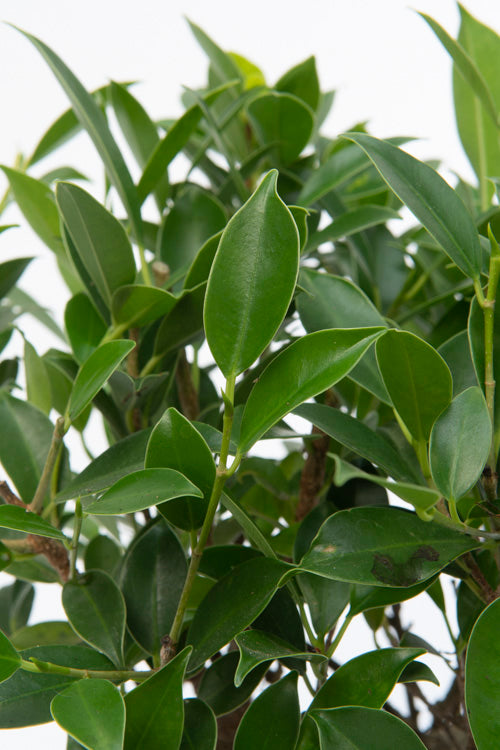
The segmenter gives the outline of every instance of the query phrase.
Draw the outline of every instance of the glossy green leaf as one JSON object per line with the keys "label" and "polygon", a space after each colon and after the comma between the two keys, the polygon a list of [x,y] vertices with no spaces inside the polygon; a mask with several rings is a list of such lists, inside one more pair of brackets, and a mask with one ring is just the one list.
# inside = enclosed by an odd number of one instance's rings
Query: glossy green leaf
{"label": "glossy green leaf", "polygon": [[27,396],[30,403],[38,408],[45,413],[49,414],[52,404],[51,387],[48,374],[43,360],[29,342],[25,339],[24,346],[24,361],[26,382]]}
{"label": "glossy green leaf", "polygon": [[253,363],[272,339],[283,319],[290,303],[297,278],[299,254],[299,238],[295,223],[289,211],[276,192],[277,170],[272,170],[264,178],[256,191],[228,223],[222,235],[209,277],[205,302],[204,317],[207,340],[215,360],[226,377],[239,374]]}
{"label": "glossy green leaf", "polygon": [[63,586],[62,603],[71,626],[80,637],[94,647],[108,656],[117,665],[121,665],[123,660],[123,642],[125,630],[125,604],[122,594],[110,576],[103,571],[95,570],[79,576],[74,580],[68,582]]}
{"label": "glossy green leaf", "polygon": [[67,304],[65,310],[65,326],[76,360],[82,364],[98,346],[106,331],[106,325],[90,299],[86,294],[82,292],[72,297]]}
{"label": "glossy green leaf", "polygon": [[125,700],[127,717],[125,735],[124,750],[149,750],[166,747],[170,750],[178,750],[182,738],[184,719],[184,708],[182,696],[183,679],[191,649],[186,648],[161,669],[126,695]]}
{"label": "glossy green leaf", "polygon": [[340,215],[330,224],[322,229],[315,232],[310,238],[308,242],[308,250],[313,250],[323,243],[330,242],[334,242],[362,231],[379,224],[383,224],[392,219],[397,219],[401,217],[395,210],[385,206],[367,205],[361,208],[357,208]]}
{"label": "glossy green leaf", "polygon": [[389,747],[407,750],[425,750],[425,746],[411,728],[401,720],[386,711],[362,707],[345,707],[316,711],[310,714],[318,726],[320,738],[320,750],[385,750]]}
{"label": "glossy green leaf", "polygon": [[235,673],[239,659],[239,651],[230,651],[216,659],[207,669],[202,672],[198,690],[198,696],[211,707],[215,714],[219,716],[230,713],[247,701],[261,680],[268,667],[266,663],[262,664],[251,672],[245,679],[240,687],[235,687],[234,682]]}
{"label": "glossy green leaf", "polygon": [[476,622],[471,634],[467,650],[465,686],[465,698],[470,726],[478,750],[494,750],[497,743],[500,726],[500,718],[497,708],[500,698],[500,647],[497,636],[500,623],[500,600],[496,599],[482,613]]}
{"label": "glossy green leaf", "polygon": [[260,144],[273,146],[272,153],[280,163],[289,164],[296,159],[307,144],[311,135],[314,123],[313,114],[308,106],[296,96],[286,93],[268,92],[260,95],[251,100],[248,106],[248,115]]}
{"label": "glossy green leaf", "polygon": [[264,609],[283,580],[293,568],[287,564],[275,559],[259,557],[240,564],[215,584],[197,609],[187,635],[187,643],[194,647],[189,666],[191,671],[203,665],[205,661],[251,623]]}
{"label": "glossy green leaf", "polygon": [[[470,387],[476,386],[478,382],[471,355],[467,329],[456,334],[446,341],[438,348],[438,352],[446,362],[452,375],[453,383],[453,395],[455,396]],[[483,319],[482,311],[481,313],[481,319]]]}
{"label": "glossy green leaf", "polygon": [[92,538],[85,548],[84,555],[84,562],[85,570],[100,569],[106,571],[113,577],[116,569],[122,557],[122,552],[120,547],[109,537],[103,534],[99,534]]}
{"label": "glossy green leaf", "polygon": [[240,722],[234,741],[234,750],[254,750],[258,748],[265,750],[294,750],[299,735],[300,711],[297,689],[297,674],[292,672],[278,682],[270,686],[253,701]]}
{"label": "glossy green leaf", "polygon": [[141,236],[141,222],[140,211],[135,188],[123,158],[112,136],[104,116],[92,95],[87,92],[79,81],[63,62],[50,48],[37,38],[21,30],[17,29],[33,44],[49,66],[71,102],[73,110],[81,124],[92,140],[103,162],[110,180],[116,189],[126,209],[138,240]]}
{"label": "glossy green leaf", "polygon": [[199,250],[192,263],[184,279],[184,289],[191,289],[199,284],[206,282],[208,279],[212,264],[223,232],[219,232],[207,240]]}
{"label": "glossy green leaf", "polygon": [[351,659],[336,670],[321,688],[313,700],[309,710],[332,708],[343,706],[363,706],[371,708],[382,708],[392,691],[405,667],[415,659],[425,653],[425,649],[407,648],[384,648],[364,653]]}
{"label": "glossy green leaf", "polygon": [[4,297],[16,283],[33,258],[29,257],[22,258],[14,258],[0,264],[0,300]]}
{"label": "glossy green leaf", "polygon": [[290,644],[278,637],[256,629],[244,631],[236,636],[235,640],[240,651],[240,660],[235,674],[234,683],[236,687],[240,687],[247,675],[257,666],[262,663],[289,657],[293,657],[315,662],[324,661],[326,657],[318,653],[300,652]]}
{"label": "glossy green leaf", "polygon": [[397,507],[359,507],[338,512],[326,520],[320,529],[310,549],[300,563],[300,568],[332,579],[382,586],[410,586],[431,577],[458,556],[479,546],[477,541],[448,527],[422,521],[414,514]]}
{"label": "glossy green leaf", "polygon": [[112,81],[109,87],[111,102],[121,129],[139,166],[143,168],[160,140],[156,126],[138,100],[128,91],[127,87]]}
{"label": "glossy green leaf", "polygon": [[312,56],[297,65],[296,65],[283,74],[273,87],[277,91],[291,94],[305,102],[315,112],[319,103],[320,91],[315,58]]}
{"label": "glossy green leaf", "polygon": [[[81,644],[80,640],[66,621],[49,621],[51,620],[28,626],[26,625],[12,634],[11,639],[13,644],[18,650],[31,648],[35,646],[72,645]],[[31,585],[21,581],[16,582]]]}
{"label": "glossy green leaf", "polygon": [[491,421],[485,399],[480,388],[476,386],[465,390],[455,398],[435,422],[431,434],[429,450],[429,457],[432,476],[438,490],[448,499],[456,500],[463,496],[478,480],[486,463],[491,445],[492,431]]}
{"label": "glossy green leaf", "polygon": [[184,291],[180,296],[172,309],[162,322],[157,332],[154,345],[154,355],[159,359],[171,350],[191,343],[203,329],[203,310],[206,288],[206,284],[202,283],[192,288]]}
{"label": "glossy green leaf", "polygon": [[[29,583],[22,581],[14,581],[11,585],[0,587],[0,629],[8,636],[26,625],[31,612],[34,598],[34,587]],[[3,558],[7,549],[2,547],[1,556]],[[22,646],[18,646],[14,643],[16,648],[23,648]]]}
{"label": "glossy green leaf", "polygon": [[85,512],[97,515],[119,515],[136,512],[159,504],[175,498],[187,496],[202,496],[202,492],[183,475],[171,469],[161,468],[137,470],[119,480],[96,501],[85,507]]}
{"label": "glossy green leaf", "polygon": [[153,430],[147,447],[145,467],[166,467],[180,472],[192,482],[199,490],[181,501],[160,507],[160,511],[171,522],[183,529],[195,529],[202,525],[205,516],[215,477],[215,463],[211,452],[203,437],[187,418],[172,407],[167,410]]}
{"label": "glossy green leaf", "polygon": [[241,426],[239,450],[245,452],[272,426],[301,403],[323,391],[348,374],[382,332],[376,328],[360,328],[356,329],[335,329],[316,332],[303,337],[289,346],[273,360],[264,371],[252,390],[246,405]]}
{"label": "glossy green leaf", "polygon": [[450,403],[452,394],[452,378],[448,367],[437,351],[422,339],[406,331],[389,330],[377,343],[376,348],[377,360],[384,382],[393,404],[394,408],[412,436],[417,441],[427,441],[433,424],[439,415]]}
{"label": "glossy green leaf", "polygon": [[54,527],[47,521],[42,518],[35,513],[30,512],[19,506],[5,504],[0,506],[0,528],[6,528],[46,537],[57,539],[64,541],[66,538],[63,533]]}
{"label": "glossy green leaf", "polygon": [[208,705],[198,698],[192,698],[184,701],[184,726],[182,740],[178,750],[215,750],[217,739],[217,725],[215,716],[212,710]]}
{"label": "glossy green leaf", "polygon": [[102,298],[110,308],[113,292],[118,288],[135,280],[136,268],[132,248],[123,226],[118,220],[87,192],[73,184],[59,181],[56,188],[56,197],[58,208],[81,261]]}
{"label": "glossy green leaf", "polygon": [[121,570],[120,583],[127,607],[127,625],[135,640],[149,653],[159,655],[162,637],[168,633],[172,624],[183,587],[187,570],[185,555],[178,539],[164,521],[160,518],[140,531],[127,550]]}
{"label": "glossy green leaf", "polygon": [[172,294],[160,288],[142,285],[125,285],[116,290],[113,295],[111,309],[114,324],[124,330],[133,327],[140,327],[152,322],[169,313],[174,306],[177,300]]}
{"label": "glossy green leaf", "polygon": [[440,176],[434,169],[387,142],[362,133],[349,133],[345,136],[359,145],[371,159],[383,178],[391,188],[442,247],[451,260],[460,268],[465,275],[478,280],[481,268],[481,250],[478,233],[473,221],[460,197]]}
{"label": "glossy green leaf", "polygon": [[68,407],[68,419],[73,422],[93,399],[122,361],[131,351],[135,347],[135,342],[127,340],[109,341],[101,345],[88,357],[81,367],[76,378]]}
{"label": "glossy green leaf", "polygon": [[51,705],[51,712],[56,722],[82,745],[90,750],[122,750],[125,724],[125,707],[123,699],[117,687],[107,680],[100,679],[91,680],[86,679],[78,681],[66,688],[53,699]]}
{"label": "glossy green leaf", "polygon": [[21,657],[6,636],[0,631],[0,682],[3,682],[13,675],[21,665]]}
{"label": "glossy green leaf", "polygon": [[398,679],[398,683],[406,683],[422,681],[426,681],[439,686],[440,684],[439,680],[427,664],[417,661],[415,661],[408,664],[403,670]]}
{"label": "glossy green leaf", "polygon": [[361,585],[357,584],[351,586],[350,601],[350,609],[349,614],[353,616],[374,608],[383,607],[412,599],[432,585],[433,580],[428,580],[412,586],[386,588],[378,585],[374,586]]}
{"label": "glossy green leaf", "polygon": [[230,512],[252,544],[266,556],[272,558],[277,557],[271,545],[260,529],[245,510],[226,493],[222,493],[221,504]]}

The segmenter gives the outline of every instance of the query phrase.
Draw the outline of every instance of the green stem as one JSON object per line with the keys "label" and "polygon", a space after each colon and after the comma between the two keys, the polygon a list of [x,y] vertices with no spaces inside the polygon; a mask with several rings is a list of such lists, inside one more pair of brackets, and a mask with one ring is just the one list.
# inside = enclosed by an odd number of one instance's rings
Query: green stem
{"label": "green stem", "polygon": [[33,499],[28,508],[31,511],[39,514],[42,510],[45,496],[50,484],[52,474],[59,452],[62,440],[66,431],[65,426],[65,421],[64,417],[60,417],[56,420],[51,443],[45,464],[37,487]]}
{"label": "green stem", "polygon": [[164,355],[153,355],[144,366],[138,376],[142,378],[144,377],[152,372],[162,359]]}
{"label": "green stem", "polygon": [[153,673],[153,671],[145,671],[137,672],[133,670],[103,670],[81,669],[68,667],[38,660],[32,657],[30,660],[21,660],[21,669],[35,673],[45,673],[56,674],[80,678],[89,678],[106,679],[111,681],[124,682],[131,680],[138,682],[148,679]]}
{"label": "green stem", "polygon": [[343,623],[336,635],[327,652],[327,657],[331,658],[339,644],[347,629],[354,617],[348,613],[345,618]]}
{"label": "green stem", "polygon": [[148,286],[153,286],[152,281],[148,265],[145,256],[145,251],[143,246],[139,243],[138,248],[140,260],[141,270],[144,282]]}
{"label": "green stem", "polygon": [[81,502],[79,498],[78,498],[75,505],[74,524],[73,533],[70,551],[70,568],[69,579],[74,581],[77,575],[76,565],[80,532],[81,532],[82,521],[83,515]]}
{"label": "green stem", "polygon": [[309,619],[305,610],[304,603],[299,598],[298,604],[301,620],[310,642],[316,649],[322,653],[324,652],[324,645],[316,635],[312,629]]}

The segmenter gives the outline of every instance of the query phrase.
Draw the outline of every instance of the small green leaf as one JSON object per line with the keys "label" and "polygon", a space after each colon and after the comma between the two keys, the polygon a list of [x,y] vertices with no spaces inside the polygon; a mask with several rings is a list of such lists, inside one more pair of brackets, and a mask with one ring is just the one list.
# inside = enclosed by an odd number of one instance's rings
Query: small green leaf
{"label": "small green leaf", "polygon": [[278,682],[270,686],[253,701],[243,717],[236,733],[234,741],[234,750],[254,750],[258,748],[265,750],[294,750],[299,735],[300,711],[297,689],[297,674],[292,672]]}
{"label": "small green leaf", "polygon": [[67,411],[69,420],[74,421],[92,400],[124,359],[135,346],[135,342],[127,340],[119,340],[105,343],[98,347],[88,358],[81,367],[76,378]]}
{"label": "small green leaf", "polygon": [[450,404],[435,422],[431,433],[429,451],[430,466],[433,479],[439,491],[448,499],[457,500],[465,494],[478,480],[486,463],[491,445],[492,431],[491,421],[485,399],[480,388],[476,386],[464,391],[454,398]]}
{"label": "small green leaf", "polygon": [[239,374],[253,363],[272,339],[283,319],[290,303],[297,278],[299,255],[299,236],[293,217],[276,192],[277,171],[273,170],[266,175],[253,195],[231,219],[223,232],[209,277],[205,302],[204,317],[207,340],[215,360],[226,377]]}
{"label": "small green leaf", "polygon": [[184,719],[184,708],[182,696],[183,679],[191,649],[186,648],[165,666],[127,694],[125,700],[127,718],[126,722],[124,750],[152,750],[156,748],[168,748],[168,750],[178,750],[182,738]]}
{"label": "small green leaf", "polygon": [[217,725],[215,716],[212,710],[208,705],[198,698],[192,698],[184,701],[184,711],[185,713],[183,735],[179,750],[215,750],[217,739]]}
{"label": "small green leaf", "polygon": [[83,363],[97,348],[106,331],[106,324],[88,296],[82,292],[72,297],[67,304],[65,310],[65,327],[77,362]]}
{"label": "small green leaf", "polygon": [[224,51],[197,25],[187,19],[190,28],[196,40],[209,59],[217,74],[223,80],[241,80],[242,76],[236,63],[232,57]]}
{"label": "small green leaf", "polygon": [[4,262],[0,264],[0,299],[6,296],[9,291],[16,283],[26,268],[33,259],[30,256],[25,258],[15,258]]}
{"label": "small green leaf", "polygon": [[440,682],[434,673],[427,664],[417,661],[409,663],[403,670],[398,679],[398,683],[406,683],[422,681],[427,681],[439,686]]}
{"label": "small green leaf", "polygon": [[125,605],[123,596],[111,577],[103,571],[95,570],[79,576],[74,580],[68,582],[63,586],[62,603],[69,621],[75,631],[81,638],[100,651],[106,654],[117,666],[121,666],[123,659],[123,642],[125,630]]}
{"label": "small green leaf", "polygon": [[80,680],[59,693],[51,702],[51,713],[57,723],[81,744],[90,750],[122,750],[125,724],[125,707],[123,699],[117,687],[107,680]]}
{"label": "small green leaf", "polygon": [[111,80],[109,87],[111,102],[121,129],[139,166],[143,168],[154,149],[160,140],[156,126],[137,99],[128,91],[127,87]]}
{"label": "small green leaf", "polygon": [[379,586],[355,585],[351,585],[350,604],[350,609],[349,614],[353,616],[372,609],[386,606],[408,600],[413,598],[432,586],[433,579],[427,580],[418,584],[413,586],[384,588]]}
{"label": "small green leaf", "polygon": [[4,682],[6,680],[17,671],[21,664],[21,657],[6,636],[0,631],[0,682]]}
{"label": "small green leaf", "polygon": [[187,496],[202,496],[202,492],[182,474],[171,469],[160,468],[135,471],[120,479],[96,501],[85,507],[85,512],[97,515],[118,515],[136,512],[159,504],[175,498]]}
{"label": "small green leaf", "polygon": [[28,401],[48,415],[52,406],[52,398],[50,380],[43,360],[29,342],[25,339],[24,346],[24,361],[26,381],[26,385]]}
{"label": "small green leaf", "polygon": [[41,536],[65,541],[66,539],[63,533],[35,513],[30,512],[19,506],[9,505],[5,504],[0,506],[0,528],[7,528]]}
{"label": "small green leaf", "polygon": [[239,658],[238,651],[230,651],[215,660],[207,669],[202,672],[198,690],[198,696],[211,707],[215,714],[219,716],[230,713],[247,701],[261,680],[268,667],[265,662],[249,674],[240,687],[235,687],[234,682],[235,673]]}
{"label": "small green leaf", "polygon": [[203,310],[206,287],[206,283],[201,283],[193,288],[185,291],[178,297],[174,306],[161,323],[157,332],[154,345],[154,356],[159,359],[170,351],[192,342],[199,335],[203,328]]}
{"label": "small green leaf", "polygon": [[319,730],[321,750],[385,750],[389,748],[401,748],[405,750],[425,750],[425,746],[411,728],[401,720],[385,711],[376,709],[361,707],[344,707],[327,710],[314,711],[310,715],[316,723]]}
{"label": "small green leaf", "polygon": [[407,206],[464,274],[472,279],[479,279],[482,258],[478,232],[471,217],[459,196],[440,176],[434,169],[387,142],[362,133],[352,133],[343,136],[358,144],[372,161],[388,185]]}
{"label": "small green leaf", "polygon": [[494,750],[498,742],[498,736],[500,729],[500,716],[497,709],[500,699],[500,644],[497,638],[500,626],[500,600],[496,598],[482,613],[476,622],[471,634],[467,650],[465,688],[465,696],[468,716],[472,734],[476,743],[478,750]]}
{"label": "small green leaf", "polygon": [[315,58],[312,56],[297,65],[296,65],[283,74],[273,87],[277,91],[291,94],[305,102],[315,112],[319,103],[320,91]]}
{"label": "small green leaf", "polygon": [[223,232],[219,232],[207,240],[199,250],[192,263],[184,279],[184,289],[191,289],[198,285],[207,281],[216,252]]}
{"label": "small green leaf", "polygon": [[240,436],[239,452],[246,452],[269,428],[301,403],[325,390],[349,373],[376,339],[381,335],[382,331],[377,328],[359,328],[355,329],[338,329],[319,331],[303,337],[289,346],[273,360],[264,371],[250,393],[243,415]]}
{"label": "small green leaf", "polygon": [[458,556],[479,546],[479,542],[444,526],[422,521],[414,514],[397,507],[360,507],[347,510],[339,511],[325,521],[299,566],[302,569],[333,579],[379,586],[411,586],[432,576]]}
{"label": "small green leaf", "polygon": [[377,343],[376,348],[377,361],[386,387],[395,409],[411,434],[416,441],[427,441],[434,423],[438,416],[450,404],[452,393],[452,379],[448,366],[436,350],[422,339],[406,331],[389,330]]}
{"label": "small green leaf", "polygon": [[273,146],[272,151],[274,157],[279,163],[289,164],[295,160],[307,144],[312,133],[314,122],[313,114],[309,107],[298,97],[286,93],[268,92],[260,95],[251,100],[248,106],[248,115],[260,144]]}
{"label": "small green leaf", "polygon": [[140,327],[152,322],[169,313],[177,302],[176,298],[170,293],[160,288],[142,285],[124,285],[115,291],[112,298],[111,311],[114,324],[124,330],[134,327]]}

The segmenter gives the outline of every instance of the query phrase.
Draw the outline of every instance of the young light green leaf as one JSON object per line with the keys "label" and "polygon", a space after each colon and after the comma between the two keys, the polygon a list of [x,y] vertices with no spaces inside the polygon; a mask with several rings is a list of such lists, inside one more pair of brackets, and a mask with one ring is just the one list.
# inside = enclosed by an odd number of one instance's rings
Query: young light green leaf
{"label": "young light green leaf", "polygon": [[24,346],[24,360],[27,394],[29,402],[48,415],[52,406],[51,386],[48,374],[43,360],[29,342],[25,339]]}
{"label": "young light green leaf", "polygon": [[30,512],[19,506],[5,504],[0,506],[0,528],[7,528],[41,536],[65,541],[67,539],[62,532],[54,527],[47,521],[42,518],[35,513]]}
{"label": "young light green leaf", "polygon": [[96,501],[85,507],[85,512],[97,515],[119,515],[136,512],[159,504],[175,498],[189,496],[202,497],[202,492],[198,488],[179,472],[166,468],[148,468],[131,473],[119,480]]}
{"label": "young light green leaf", "polygon": [[182,689],[185,670],[191,652],[191,648],[186,648],[166,665],[137,687],[126,695],[125,700],[127,718],[126,722],[124,750],[151,750],[163,747],[173,750],[178,750],[182,738],[184,719],[184,708],[182,696]]}
{"label": "young light green leaf", "polygon": [[85,293],[81,292],[70,299],[65,307],[65,327],[77,362],[83,363],[97,348],[106,331],[106,324],[89,298]]}
{"label": "young light green leaf", "polygon": [[453,262],[461,269],[464,274],[474,280],[479,279],[482,256],[478,233],[473,221],[461,199],[436,171],[390,143],[362,133],[348,133],[343,136],[356,143],[365,151],[389,186],[406,205],[440,245]]}
{"label": "young light green leaf", "polygon": [[89,404],[123,360],[135,346],[134,341],[124,340],[106,342],[98,347],[88,358],[81,367],[76,378],[67,411],[69,421],[73,421],[85,408]]}
{"label": "young light green leaf", "polygon": [[397,507],[359,507],[348,510],[339,511],[324,522],[308,551],[300,563],[299,568],[332,579],[379,586],[411,586],[432,576],[461,554],[480,546],[479,541],[441,525],[422,521],[414,514]]}
{"label": "young light green leaf", "polygon": [[356,329],[335,329],[316,332],[303,337],[289,346],[273,360],[264,371],[251,392],[243,414],[240,435],[239,452],[245,452],[274,424],[301,403],[325,390],[349,373],[376,339],[384,332],[377,328],[358,328]]}
{"label": "young light green leaf", "polygon": [[118,288],[135,280],[136,268],[132,248],[123,227],[120,222],[86,191],[70,183],[58,182],[56,189],[56,197],[58,208],[81,261],[106,304],[110,307],[113,293]]}
{"label": "young light green leaf", "polygon": [[458,500],[473,486],[480,476],[489,454],[492,436],[492,426],[485,399],[481,389],[477,386],[468,389],[456,396],[435,422],[430,436],[429,457],[432,476],[437,488],[447,499]]}
{"label": "young light green leaf", "polygon": [[452,395],[452,379],[448,366],[436,350],[422,339],[407,331],[389,330],[376,344],[376,355],[381,374],[395,410],[413,437],[417,441],[427,441],[434,423],[438,416],[450,403]]}
{"label": "young light green leaf", "polygon": [[407,750],[426,750],[424,745],[412,729],[403,721],[383,710],[361,707],[343,707],[326,710],[318,710],[309,714],[315,721],[319,730],[321,750],[385,750],[389,747]]}
{"label": "young light green leaf", "polygon": [[291,300],[297,278],[299,257],[299,236],[293,217],[276,192],[277,170],[272,170],[265,177],[253,195],[231,219],[223,232],[210,273],[205,301],[204,317],[207,340],[216,361],[226,377],[239,374],[254,362],[271,340],[283,320]]}
{"label": "young light green leaf", "polygon": [[273,92],[263,93],[252,99],[247,108],[249,117],[261,146],[272,146],[272,152],[275,158],[282,164],[290,164],[298,157],[307,144],[312,133],[314,122],[313,114],[308,105],[295,96],[287,93],[279,93]]}
{"label": "young light green leaf", "polygon": [[482,613],[475,624],[470,637],[467,650],[465,688],[465,697],[468,717],[473,737],[479,750],[494,750],[498,742],[498,734],[500,730],[500,716],[497,709],[500,699],[500,644],[497,637],[500,626],[500,600],[496,598]]}
{"label": "young light green leaf", "polygon": [[216,718],[210,706],[198,698],[192,698],[184,701],[184,713],[185,711],[183,736],[178,750],[215,750],[217,741],[217,725]]}
{"label": "young light green leaf", "polygon": [[51,713],[56,722],[82,745],[90,750],[122,750],[125,725],[125,707],[123,699],[117,687],[107,680],[101,679],[83,679],[76,682],[65,689],[54,698],[51,703]]}
{"label": "young light green leaf", "polygon": [[4,633],[0,630],[0,682],[3,682],[13,675],[21,665],[21,657]]}

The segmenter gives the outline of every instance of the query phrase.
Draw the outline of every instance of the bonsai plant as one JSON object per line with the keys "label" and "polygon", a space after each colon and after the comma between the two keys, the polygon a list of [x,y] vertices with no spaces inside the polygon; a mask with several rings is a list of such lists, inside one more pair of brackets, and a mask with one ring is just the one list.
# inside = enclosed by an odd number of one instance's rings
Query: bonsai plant
{"label": "bonsai plant", "polygon": [[[24,337],[24,392],[15,357],[0,363],[1,566],[14,580],[0,591],[0,726],[6,728],[56,721],[68,735],[68,748],[112,749],[163,748],[305,750],[339,748],[495,748],[500,724],[498,456],[500,424],[494,377],[500,365],[499,320],[495,305],[500,267],[498,191],[500,91],[494,63],[500,59],[500,38],[461,8],[461,29],[457,41],[428,16],[423,17],[454,60],[454,92],[458,131],[479,183],[449,185],[434,168],[403,150],[408,138],[374,139],[362,123],[332,139],[321,132],[334,95],[320,90],[314,58],[305,59],[270,86],[257,66],[239,55],[225,52],[194,23],[190,27],[209,60],[207,86],[184,94],[185,113],[178,119],[153,122],[127,84],[112,83],[90,94],[56,53],[24,31],[67,93],[71,106],[44,134],[32,154],[2,169],[9,183],[1,211],[14,201],[33,230],[54,254],[68,293],[63,330],[16,284],[32,258],[24,257],[0,263],[0,349],[24,333],[17,319],[28,310],[60,338],[60,346],[42,353]],[[455,653],[442,655],[454,677],[443,701],[430,704],[420,683],[437,679],[420,657],[440,650],[405,628],[400,611],[413,596],[430,597],[450,633]],[[98,197],[71,164],[43,173],[43,159],[84,128],[92,140],[105,170],[105,194]],[[28,624],[36,581],[59,585],[67,620]],[[359,654],[339,665],[336,649],[356,616],[367,619],[375,642],[359,644]],[[101,415],[110,447],[95,457],[87,428],[92,413]],[[111,111],[142,174],[135,183],[110,127]],[[456,581],[457,633],[449,622],[440,575]],[[171,183],[168,168],[181,151],[190,161],[184,180]],[[88,466],[76,473],[70,452],[77,435],[88,453]],[[275,438],[284,440],[283,459],[253,448]],[[391,227],[405,205],[416,220],[399,235]],[[390,701],[397,682],[407,691],[408,712]],[[433,723],[423,730],[419,715],[431,711]]]}

